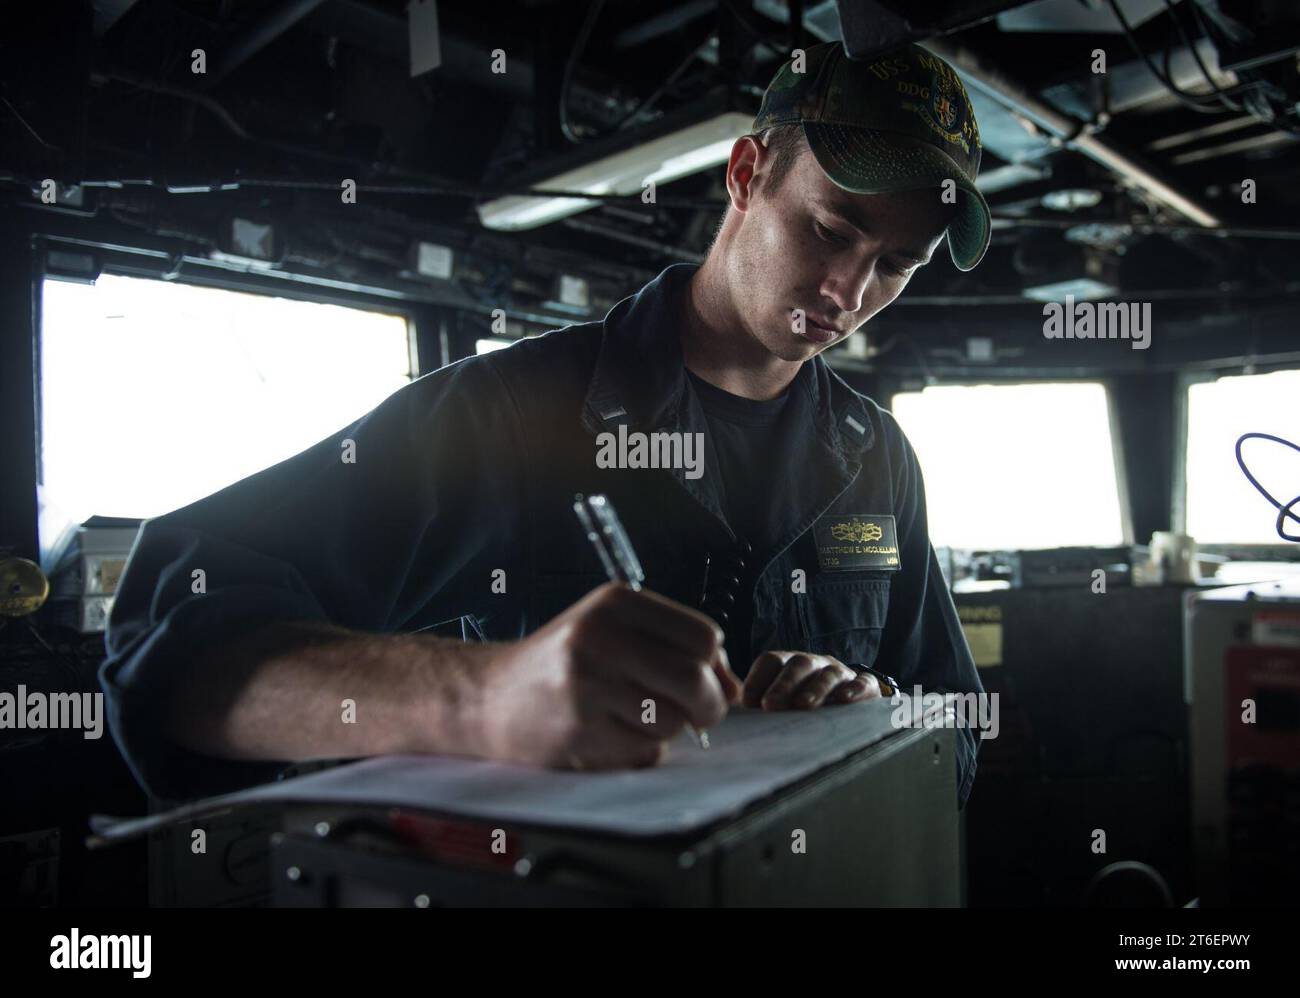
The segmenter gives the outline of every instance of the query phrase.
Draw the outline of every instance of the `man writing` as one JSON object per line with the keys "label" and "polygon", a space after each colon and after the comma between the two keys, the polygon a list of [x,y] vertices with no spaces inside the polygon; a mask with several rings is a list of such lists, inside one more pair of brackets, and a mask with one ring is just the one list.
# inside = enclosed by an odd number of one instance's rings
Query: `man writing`
{"label": "man writing", "polygon": [[[140,780],[157,796],[194,796],[267,780],[288,762],[400,753],[455,754],[555,767],[602,768],[654,765],[686,724],[708,729],[736,702],[765,709],[828,709],[918,685],[928,692],[983,692],[927,535],[923,481],[913,452],[892,416],[846,386],[819,357],[892,302],[945,238],[957,267],[970,270],[988,247],[988,209],[973,185],[980,154],[978,131],[962,84],[946,64],[912,45],[867,63],[849,62],[838,44],[816,46],[781,69],[767,90],[753,133],[736,141],[725,170],[729,207],[703,266],[674,265],[605,316],[441,369],[406,386],[352,425],[282,463],[145,525],[118,591],[102,673],[114,734]],[[571,513],[575,492],[608,494],[646,569],[645,592],[606,582]],[[705,470],[597,466],[597,436],[618,431],[702,434]],[[978,741],[958,730],[958,803],[969,795]],[[476,641],[457,641],[420,632],[458,617]],[[642,722],[647,697],[656,703],[654,723]]]}

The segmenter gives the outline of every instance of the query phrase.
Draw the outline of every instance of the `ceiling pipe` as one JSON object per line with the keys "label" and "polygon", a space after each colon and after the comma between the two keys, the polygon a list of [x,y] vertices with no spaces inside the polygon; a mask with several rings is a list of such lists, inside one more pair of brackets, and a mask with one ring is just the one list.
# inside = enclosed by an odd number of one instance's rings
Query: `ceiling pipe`
{"label": "ceiling pipe", "polygon": [[1114,143],[1090,131],[1089,124],[1051,107],[968,49],[944,37],[932,37],[920,44],[949,63],[961,74],[963,80],[1032,122],[1037,126],[1063,143],[1106,167],[1156,200],[1202,227],[1213,228],[1222,224],[1218,218],[1134,156]]}

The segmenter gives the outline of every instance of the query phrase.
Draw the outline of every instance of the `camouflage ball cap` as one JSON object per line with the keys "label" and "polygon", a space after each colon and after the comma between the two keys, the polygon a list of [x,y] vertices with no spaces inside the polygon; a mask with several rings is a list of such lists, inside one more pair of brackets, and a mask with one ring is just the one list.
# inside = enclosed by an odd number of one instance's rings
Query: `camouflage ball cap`
{"label": "camouflage ball cap", "polygon": [[957,190],[958,214],[946,231],[951,255],[958,270],[969,271],[981,260],[989,245],[991,230],[989,207],[975,185],[982,150],[977,123],[963,84],[949,64],[913,43],[864,61],[849,60],[840,42],[818,44],[805,50],[801,68],[795,58],[784,64],[768,86],[752,130],[757,133],[775,125],[801,123],[811,149],[827,177],[846,191],[869,194],[938,187],[951,178]]}

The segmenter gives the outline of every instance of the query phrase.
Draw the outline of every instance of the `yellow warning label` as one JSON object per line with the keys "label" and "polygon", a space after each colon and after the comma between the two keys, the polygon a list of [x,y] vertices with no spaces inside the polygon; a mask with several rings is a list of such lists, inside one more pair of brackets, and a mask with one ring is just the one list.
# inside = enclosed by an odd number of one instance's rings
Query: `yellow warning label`
{"label": "yellow warning label", "polygon": [[1002,646],[1003,628],[1001,623],[985,622],[963,622],[963,629],[977,667],[1001,666],[1002,662]]}

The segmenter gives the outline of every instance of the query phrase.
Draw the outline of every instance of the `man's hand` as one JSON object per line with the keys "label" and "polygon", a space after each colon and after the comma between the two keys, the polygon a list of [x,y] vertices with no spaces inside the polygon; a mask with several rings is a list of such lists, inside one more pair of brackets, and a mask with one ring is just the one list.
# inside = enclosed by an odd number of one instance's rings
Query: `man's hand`
{"label": "man's hand", "polygon": [[827,704],[840,704],[863,701],[882,695],[877,680],[872,675],[861,675],[831,656],[785,651],[769,651],[757,657],[744,683],[742,692],[744,705],[769,710],[794,709],[811,709]]}
{"label": "man's hand", "polygon": [[[667,744],[688,722],[702,729],[716,724],[739,698],[741,685],[727,662],[721,629],[705,615],[650,591],[634,591],[620,582],[602,585],[523,641],[501,645],[487,672],[481,707],[485,754],[490,758],[559,768],[602,769],[656,765],[664,758]],[[654,722],[647,724],[648,700],[653,702]]]}

